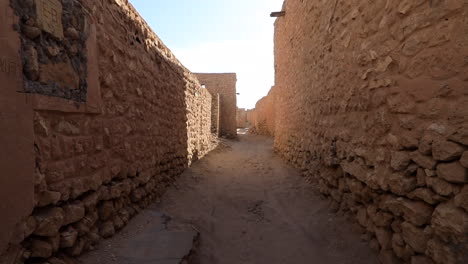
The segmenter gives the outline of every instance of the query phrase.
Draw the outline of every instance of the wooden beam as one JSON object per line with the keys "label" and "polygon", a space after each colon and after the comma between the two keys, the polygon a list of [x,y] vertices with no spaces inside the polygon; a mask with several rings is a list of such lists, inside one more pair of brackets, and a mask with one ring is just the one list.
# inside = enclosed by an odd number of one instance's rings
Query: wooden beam
{"label": "wooden beam", "polygon": [[270,17],[280,17],[285,15],[285,11],[281,11],[279,12],[272,12],[270,15]]}

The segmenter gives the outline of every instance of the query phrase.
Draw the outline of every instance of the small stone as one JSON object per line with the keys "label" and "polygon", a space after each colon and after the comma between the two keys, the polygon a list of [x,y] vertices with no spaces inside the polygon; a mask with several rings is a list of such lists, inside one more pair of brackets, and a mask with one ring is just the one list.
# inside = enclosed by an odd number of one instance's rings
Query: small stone
{"label": "small stone", "polygon": [[24,72],[27,78],[32,81],[36,81],[39,77],[39,70],[38,55],[36,50],[32,45],[28,45],[25,49],[25,59]]}
{"label": "small stone", "polygon": [[454,183],[468,183],[468,178],[467,169],[462,166],[461,165],[457,160],[456,162],[448,163],[442,163],[437,166],[437,172],[438,176],[449,182]]}
{"label": "small stone", "polygon": [[457,131],[452,134],[449,138],[452,141],[468,146],[468,124],[465,122],[463,126],[459,127]]}
{"label": "small stone", "polygon": [[432,146],[434,139],[434,137],[428,134],[426,134],[420,139],[418,151],[419,150],[422,154],[427,155],[431,155],[432,153]]}
{"label": "small stone", "polygon": [[377,228],[375,231],[376,236],[379,243],[382,249],[391,249],[391,245],[392,233],[390,230],[382,228]]}
{"label": "small stone", "polygon": [[56,207],[51,208],[40,210],[39,212],[35,217],[37,224],[34,234],[40,236],[54,236],[58,234],[59,230],[63,223],[64,219],[64,214],[63,209]]}
{"label": "small stone", "polygon": [[78,239],[73,247],[69,248],[66,252],[70,255],[74,257],[81,255],[85,247],[86,243],[86,239],[83,237],[82,237]]}
{"label": "small stone", "polygon": [[65,36],[73,40],[76,40],[80,38],[80,34],[75,28],[71,27],[67,28],[65,32]]}
{"label": "small stone", "polygon": [[115,233],[115,229],[112,221],[108,221],[100,225],[99,231],[101,236],[104,238],[107,238],[113,236]]}
{"label": "small stone", "polygon": [[116,230],[118,230],[122,229],[125,225],[124,221],[118,216],[117,216],[112,220],[114,225],[114,226]]}
{"label": "small stone", "polygon": [[92,209],[93,208],[95,208],[99,200],[99,195],[97,192],[93,192],[93,193],[86,195],[82,200],[85,207],[88,211]]}
{"label": "small stone", "polygon": [[53,248],[51,244],[46,241],[38,239],[34,239],[31,244],[31,250],[30,248],[31,253],[31,257],[40,258],[48,258],[52,256],[53,252]]}
{"label": "small stone", "polygon": [[395,215],[400,216],[402,215],[405,220],[417,226],[421,226],[430,222],[433,208],[423,202],[409,200],[401,197],[397,198],[394,196],[389,195],[383,197],[380,206],[382,209],[390,211]]}
{"label": "small stone", "polygon": [[403,246],[399,246],[394,244],[392,244],[392,248],[397,257],[398,257],[406,262],[407,262],[410,260],[411,256],[415,255],[415,253],[411,248],[409,245],[404,244]]}
{"label": "small stone", "polygon": [[110,192],[108,187],[106,186],[101,186],[98,191],[99,196],[99,200],[110,200]]}
{"label": "small stone", "polygon": [[428,242],[427,247],[426,255],[430,256],[436,263],[451,264],[460,264],[460,263],[457,259],[456,255],[453,251],[451,246],[437,239],[433,239]]}
{"label": "small stone", "polygon": [[58,234],[52,237],[48,237],[46,241],[52,245],[53,252],[57,252],[60,246],[60,234]]}
{"label": "small stone", "polygon": [[80,221],[85,215],[85,210],[84,206],[82,202],[76,202],[74,203],[65,205],[61,208],[63,208],[65,217],[63,225],[66,225]]}
{"label": "small stone", "polygon": [[415,252],[419,253],[424,254],[425,251],[430,237],[427,233],[424,232],[424,229],[416,227],[410,223],[406,222],[405,222],[403,223],[402,224],[402,235],[405,241]]}
{"label": "small stone", "polygon": [[442,238],[459,240],[468,234],[468,213],[457,207],[452,202],[448,202],[440,205],[435,209],[433,215],[431,224],[435,233]]}
{"label": "small stone", "polygon": [[460,163],[463,167],[468,168],[468,151],[465,151],[462,155],[460,159]]}
{"label": "small stone", "polygon": [[100,220],[105,221],[109,219],[114,213],[115,210],[114,205],[112,201],[106,201],[98,208],[99,218]]}
{"label": "small stone", "polygon": [[425,256],[420,255],[418,256],[413,256],[411,259],[411,264],[434,264],[434,262],[429,258]]}
{"label": "small stone", "polygon": [[73,227],[69,226],[65,231],[61,233],[60,248],[68,248],[72,247],[75,243],[78,237],[78,231],[76,231]]}
{"label": "small stone", "polygon": [[415,200],[420,200],[432,205],[444,200],[443,198],[433,192],[429,189],[425,188],[419,188],[410,193],[408,195],[409,198]]}
{"label": "small stone", "polygon": [[457,159],[461,156],[464,151],[463,147],[455,143],[443,140],[437,140],[433,142],[432,147],[432,154],[434,158],[435,159],[439,161],[449,161]]}
{"label": "small stone", "polygon": [[426,175],[423,169],[419,168],[418,167],[416,178],[417,182],[417,186],[420,187],[422,187],[426,185]]}
{"label": "small stone", "polygon": [[435,171],[433,170],[425,169],[424,172],[426,176],[431,177],[436,177],[437,175]]}
{"label": "small stone", "polygon": [[78,135],[80,134],[80,130],[78,126],[66,121],[60,121],[55,128],[57,132],[67,135]]}
{"label": "small stone", "polygon": [[76,55],[78,53],[78,49],[79,50],[77,45],[75,44],[71,45],[68,49],[69,53],[72,55]]}
{"label": "small stone", "polygon": [[410,192],[414,190],[417,186],[417,179],[414,177],[407,177],[403,175],[397,173],[393,173],[389,178],[388,176],[388,184],[391,191],[396,194],[401,195],[405,195]]}
{"label": "small stone", "polygon": [[52,46],[48,46],[46,49],[48,55],[52,57],[55,57],[60,54],[60,48],[54,45]]}
{"label": "small stone", "polygon": [[392,224],[393,218],[394,218],[392,214],[386,212],[380,211],[376,213],[374,218],[373,219],[374,224],[378,227],[388,227]]}
{"label": "small stone", "polygon": [[30,216],[23,221],[22,221],[16,226],[13,237],[10,241],[10,243],[15,244],[20,244],[24,239],[28,237],[33,233],[36,228],[36,221],[34,217]]}
{"label": "small stone", "polygon": [[426,180],[427,186],[431,187],[437,194],[444,196],[450,196],[455,193],[456,187],[455,185],[451,184],[440,178],[436,177],[427,177]]}
{"label": "small stone", "polygon": [[393,244],[403,247],[405,246],[405,243],[403,239],[402,234],[398,233],[394,233],[392,239],[392,244]]}
{"label": "small stone", "polygon": [[40,193],[38,199],[39,199],[38,204],[37,206],[42,207],[52,204],[54,205],[58,203],[60,201],[61,195],[59,192],[49,191],[45,191]]}
{"label": "small stone", "polygon": [[42,31],[38,28],[37,27],[24,25],[22,28],[22,31],[24,35],[30,39],[35,39],[40,36]]}
{"label": "small stone", "polygon": [[458,194],[457,195],[454,200],[456,206],[460,207],[464,209],[468,212],[468,185],[465,185],[462,189],[460,193]]}
{"label": "small stone", "polygon": [[426,169],[434,169],[437,163],[432,157],[423,155],[419,151],[415,151],[410,154],[412,160],[420,166]]}
{"label": "small stone", "polygon": [[393,151],[391,155],[391,168],[395,170],[396,171],[401,171],[406,169],[411,161],[411,159],[408,153],[407,152],[399,151]]}

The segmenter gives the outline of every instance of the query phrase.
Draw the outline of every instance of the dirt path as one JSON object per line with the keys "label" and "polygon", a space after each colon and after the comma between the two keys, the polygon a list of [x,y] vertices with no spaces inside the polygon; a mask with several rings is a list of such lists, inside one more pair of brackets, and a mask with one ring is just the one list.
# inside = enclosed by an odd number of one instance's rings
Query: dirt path
{"label": "dirt path", "polygon": [[376,256],[365,243],[361,242],[359,236],[343,218],[330,213],[326,202],[317,197],[307,185],[296,170],[288,166],[272,152],[272,140],[266,137],[251,135],[240,135],[239,141],[230,142],[227,147],[216,150],[208,155],[183,174],[177,184],[178,188],[171,189],[164,197],[158,209],[177,219],[192,224],[199,229],[201,239],[197,259],[200,264],[261,264],[342,263],[377,263]]}
{"label": "dirt path", "polygon": [[[345,219],[330,212],[326,201],[320,199],[299,175],[298,171],[288,166],[272,152],[272,140],[266,137],[253,135],[240,135],[239,141],[229,141],[196,163],[181,176],[173,187],[163,197],[161,202],[150,207],[133,220],[125,229],[112,239],[105,241],[97,250],[86,255],[81,259],[82,263],[91,264],[129,264],[129,260],[120,259],[114,255],[122,255],[122,247],[127,248],[131,251],[154,251],[151,247],[143,249],[139,240],[134,238],[149,233],[158,226],[159,216],[153,217],[156,211],[171,216],[174,221],[185,226],[196,228],[201,234],[195,257],[195,264],[372,264],[377,263],[377,257],[361,239]],[[143,263],[134,256],[132,263],[139,264]],[[144,263],[155,263],[150,261]]]}

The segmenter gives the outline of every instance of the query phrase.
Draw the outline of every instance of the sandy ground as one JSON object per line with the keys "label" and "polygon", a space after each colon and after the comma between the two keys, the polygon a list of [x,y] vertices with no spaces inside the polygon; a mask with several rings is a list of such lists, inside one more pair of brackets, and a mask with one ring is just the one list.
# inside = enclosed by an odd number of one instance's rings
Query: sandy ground
{"label": "sandy ground", "polygon": [[368,247],[367,243],[361,242],[360,236],[344,218],[330,212],[327,202],[318,197],[300,175],[298,171],[288,166],[272,152],[272,138],[254,135],[239,135],[239,141],[232,141],[210,153],[182,175],[175,188],[169,190],[158,207],[163,212],[178,220],[194,225],[200,232],[200,244],[197,251],[196,262],[203,264],[299,264],[378,263],[376,254]]}
{"label": "sandy ground", "polygon": [[[302,178],[297,170],[288,166],[272,152],[272,138],[254,135],[240,135],[238,141],[228,141],[196,163],[181,176],[174,185],[163,197],[160,203],[152,205],[149,210],[157,211],[171,216],[173,220],[187,226],[193,226],[200,234],[198,246],[192,262],[196,264],[369,264],[378,263],[376,254],[363,242],[352,224],[329,210],[327,201],[323,200],[313,192],[312,187]],[[112,248],[118,248],[134,234],[145,232],[146,226],[153,221],[150,214],[144,212],[138,218],[114,238],[103,242],[103,246],[83,258],[81,263],[121,263],[113,257]]]}

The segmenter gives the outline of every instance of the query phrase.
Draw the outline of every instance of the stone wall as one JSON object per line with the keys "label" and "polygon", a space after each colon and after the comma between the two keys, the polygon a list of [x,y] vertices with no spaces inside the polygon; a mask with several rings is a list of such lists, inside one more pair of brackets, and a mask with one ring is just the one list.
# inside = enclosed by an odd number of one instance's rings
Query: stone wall
{"label": "stone wall", "polygon": [[219,107],[219,113],[220,124],[219,128],[221,136],[225,136],[229,138],[236,137],[237,132],[236,121],[237,98],[236,95],[236,83],[237,81],[235,73],[195,73],[201,84],[213,95],[220,94]]}
{"label": "stone wall", "polygon": [[252,125],[252,129],[250,131],[257,134],[274,136],[275,132],[276,120],[276,107],[275,109],[276,100],[280,100],[276,95],[277,89],[273,86],[268,95],[259,100],[256,104],[255,109],[252,110],[250,117],[250,121]]}
{"label": "stone wall", "polygon": [[[16,26],[18,41],[14,47],[21,56],[23,73],[20,77],[27,104],[22,107],[31,110],[30,126],[32,130],[29,148],[35,159],[28,164],[19,164],[15,169],[20,172],[21,166],[32,167],[30,182],[31,188],[11,190],[35,197],[21,219],[16,219],[16,226],[0,238],[4,242],[11,237],[8,251],[0,250],[0,263],[40,263],[47,259],[52,263],[61,263],[57,258],[80,255],[84,251],[92,248],[100,239],[109,237],[119,230],[139,211],[162,194],[167,186],[192,162],[202,157],[214,147],[214,138],[211,132],[211,109],[212,97],[209,92],[201,87],[195,75],[183,67],[127,1],[118,0],[106,1],[77,1],[11,0],[11,5],[19,19]],[[11,222],[11,211],[1,213],[8,216],[1,220]],[[8,170],[14,175],[15,170]]]}
{"label": "stone wall", "polygon": [[341,1],[314,1],[286,0],[284,6],[285,16],[277,19],[275,25],[275,55],[276,87],[279,99],[276,103],[275,149],[286,160],[303,170],[305,174],[331,202],[333,208],[359,222],[363,229],[363,239],[368,240],[370,246],[379,252],[379,258],[382,263],[468,263],[468,173],[468,74],[468,4],[462,0],[418,1],[413,0],[397,1],[382,0],[370,2],[363,0]]}

